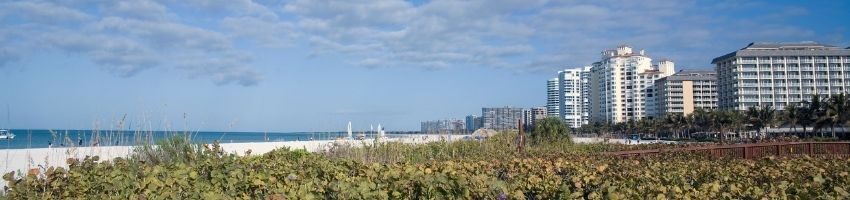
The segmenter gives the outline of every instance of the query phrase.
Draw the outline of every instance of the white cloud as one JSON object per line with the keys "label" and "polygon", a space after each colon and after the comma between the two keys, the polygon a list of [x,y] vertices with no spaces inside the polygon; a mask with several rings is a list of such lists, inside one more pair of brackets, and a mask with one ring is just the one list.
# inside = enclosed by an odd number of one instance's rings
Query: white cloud
{"label": "white cloud", "polygon": [[[370,68],[393,67],[411,67],[431,70],[470,66],[482,66],[526,72],[551,71],[570,66],[584,66],[598,59],[600,51],[624,43],[647,50],[654,58],[671,58],[681,64],[703,66],[716,54],[735,49],[753,40],[792,40],[817,36],[810,28],[782,23],[784,19],[811,14],[805,8],[733,1],[716,3],[657,0],[631,1],[604,0],[592,1],[504,0],[434,0],[416,4],[400,0],[356,0],[344,1],[322,0],[245,0],[223,1],[188,0],[77,0],[73,1],[17,1],[0,3],[0,19],[14,18],[21,23],[0,25],[0,65],[28,56],[26,52],[41,49],[56,49],[85,56],[111,73],[121,76],[129,76],[157,67],[180,71],[193,78],[208,78],[217,84],[255,85],[263,78],[251,64],[252,60],[237,55],[249,54],[259,46],[271,48],[302,48],[306,45],[311,56],[342,56],[349,64]],[[777,11],[745,19],[726,16],[734,13],[759,9]]]}
{"label": "white cloud", "polygon": [[32,21],[35,21],[45,23],[56,23],[74,21],[81,21],[91,18],[88,14],[74,9],[48,2],[30,1],[14,1],[0,4],[0,17],[5,16],[20,16]]}
{"label": "white cloud", "polygon": [[271,47],[291,47],[296,40],[298,33],[294,25],[288,22],[282,22],[266,20],[253,17],[227,17],[222,20],[221,25],[231,33],[233,37],[251,40],[262,46]]}
{"label": "white cloud", "polygon": [[101,10],[108,15],[113,16],[119,16],[142,19],[153,20],[165,20],[168,15],[167,7],[153,0],[114,0],[105,2],[107,5],[102,6]]}

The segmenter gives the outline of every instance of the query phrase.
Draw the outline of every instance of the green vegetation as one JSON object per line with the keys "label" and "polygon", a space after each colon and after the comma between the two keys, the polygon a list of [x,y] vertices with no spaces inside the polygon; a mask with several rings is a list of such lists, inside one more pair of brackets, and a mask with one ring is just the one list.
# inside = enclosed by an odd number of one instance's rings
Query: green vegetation
{"label": "green vegetation", "polygon": [[556,117],[547,117],[534,124],[532,131],[531,138],[533,143],[539,143],[554,139],[558,141],[559,143],[562,142],[570,143],[570,130],[568,126],[562,121]]}
{"label": "green vegetation", "polygon": [[693,155],[678,154],[661,157],[623,158],[603,156],[596,153],[631,148],[657,148],[671,145],[637,146],[613,145],[581,145],[542,141],[528,144],[525,152],[515,152],[514,135],[504,133],[483,141],[439,142],[421,145],[391,143],[360,148],[338,146],[327,152],[317,153],[283,149],[257,156],[238,156],[226,153],[217,145],[195,145],[183,141],[161,142],[158,148],[141,149],[131,158],[99,161],[97,157],[69,161],[70,169],[50,168],[40,174],[7,174],[3,177],[11,186],[6,192],[9,199],[459,199],[669,199],[777,199],[787,197],[805,199],[847,199],[850,188],[850,160],[806,157],[788,158],[766,158],[758,160],[719,160]]}
{"label": "green vegetation", "polygon": [[[576,130],[579,134],[603,136],[636,134],[640,134],[645,137],[661,137],[672,140],[701,140],[710,141],[719,140],[723,142],[733,139],[752,138],[772,138],[792,136],[799,138],[827,137],[848,139],[848,134],[838,134],[835,130],[846,130],[850,123],[850,99],[845,94],[835,94],[824,100],[821,95],[812,95],[810,100],[786,105],[783,110],[777,110],[769,105],[749,107],[746,111],[709,110],[697,109],[692,113],[685,116],[678,114],[672,114],[653,119],[644,119],[613,124],[609,124],[597,122],[585,125]],[[786,132],[765,134],[761,131],[767,127],[783,127],[788,128]],[[802,131],[798,132],[798,126]]]}

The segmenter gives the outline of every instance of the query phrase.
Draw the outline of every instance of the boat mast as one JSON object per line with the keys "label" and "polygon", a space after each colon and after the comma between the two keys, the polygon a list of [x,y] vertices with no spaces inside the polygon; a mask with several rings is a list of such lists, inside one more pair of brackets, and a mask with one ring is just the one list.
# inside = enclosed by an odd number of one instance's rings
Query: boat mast
{"label": "boat mast", "polygon": [[349,141],[351,139],[353,139],[352,134],[352,126],[350,121],[349,120],[347,127],[347,132]]}

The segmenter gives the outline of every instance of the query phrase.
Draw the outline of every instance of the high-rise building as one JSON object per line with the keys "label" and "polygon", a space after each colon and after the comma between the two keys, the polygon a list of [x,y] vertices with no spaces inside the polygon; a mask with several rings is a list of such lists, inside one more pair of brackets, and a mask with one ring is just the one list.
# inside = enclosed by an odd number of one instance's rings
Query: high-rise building
{"label": "high-rise building", "polygon": [[466,115],[465,121],[466,131],[469,133],[471,133],[481,128],[482,126],[482,117],[481,117],[474,115],[468,115],[467,117]]}
{"label": "high-rise building", "polygon": [[533,127],[535,123],[549,116],[547,112],[548,112],[546,107],[534,107],[530,109],[523,109],[523,123],[529,128]]}
{"label": "high-rise building", "polygon": [[496,130],[500,130],[517,129],[519,124],[518,123],[522,118],[522,108],[506,107],[497,107],[495,108],[482,108],[483,128],[491,129]]}
{"label": "high-rise building", "polygon": [[572,128],[577,128],[584,124],[587,124],[589,120],[590,88],[590,66],[579,68],[569,69],[558,72],[558,78],[559,83],[558,87],[559,109],[558,117]]}
{"label": "high-rise building", "polygon": [[681,71],[676,74],[659,79],[655,81],[657,110],[655,117],[660,117],[669,113],[676,113],[684,115],[688,115],[698,108],[709,110],[717,108],[717,79],[715,71]]}
{"label": "high-rise building", "polygon": [[560,101],[559,94],[559,78],[555,78],[549,79],[547,82],[547,100],[546,107],[547,111],[550,115],[557,116],[559,112]]}
{"label": "high-rise building", "polygon": [[532,111],[529,109],[522,109],[522,124],[527,128],[529,128],[533,126],[533,118]]}
{"label": "high-rise building", "polygon": [[662,60],[656,65],[651,64],[653,60],[642,50],[634,53],[630,46],[622,45],[617,48],[603,51],[601,61],[594,63],[591,72],[590,112],[592,121],[615,123],[641,119],[655,115],[655,80],[674,74],[674,63],[667,59]]}
{"label": "high-rise building", "polygon": [[828,96],[833,94],[850,92],[850,50],[814,42],[788,42],[786,43],[752,43],[741,49],[716,58],[712,60],[718,77],[718,105],[720,109],[739,110],[745,110],[749,107],[755,106],[770,105],[777,109],[782,109],[790,103],[795,103],[810,99],[813,94]]}

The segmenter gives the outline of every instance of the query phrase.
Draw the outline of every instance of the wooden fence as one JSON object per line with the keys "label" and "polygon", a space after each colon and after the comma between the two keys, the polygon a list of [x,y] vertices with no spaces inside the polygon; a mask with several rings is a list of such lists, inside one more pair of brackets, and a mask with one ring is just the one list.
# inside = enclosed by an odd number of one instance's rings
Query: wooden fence
{"label": "wooden fence", "polygon": [[819,156],[846,157],[850,157],[850,142],[784,142],[782,143],[769,143],[749,144],[727,145],[696,147],[691,147],[664,149],[638,150],[630,151],[608,152],[607,155],[622,156],[626,157],[678,152],[687,152],[702,155],[707,155],[716,158],[722,157],[751,159],[769,156],[798,156],[802,155]]}

